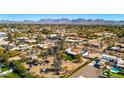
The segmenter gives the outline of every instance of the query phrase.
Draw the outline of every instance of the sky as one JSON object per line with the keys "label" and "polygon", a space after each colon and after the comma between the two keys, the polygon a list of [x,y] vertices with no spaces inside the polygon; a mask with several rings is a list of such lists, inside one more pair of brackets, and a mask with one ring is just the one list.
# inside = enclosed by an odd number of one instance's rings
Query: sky
{"label": "sky", "polygon": [[88,19],[100,19],[109,20],[120,21],[124,21],[124,14],[0,14],[0,20],[8,20],[15,21],[30,20],[34,20],[35,21],[41,19],[57,19],[62,18],[75,19],[79,18]]}

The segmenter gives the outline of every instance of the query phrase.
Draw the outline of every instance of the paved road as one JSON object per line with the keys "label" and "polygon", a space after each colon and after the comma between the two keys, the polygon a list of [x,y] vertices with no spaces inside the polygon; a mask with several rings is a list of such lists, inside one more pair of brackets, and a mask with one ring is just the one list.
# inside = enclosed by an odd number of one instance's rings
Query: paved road
{"label": "paved road", "polygon": [[72,78],[77,78],[81,76],[83,77],[90,78],[97,78],[99,75],[100,77],[103,76],[101,70],[94,67],[90,65],[86,65],[86,66],[82,68],[71,76],[69,77]]}

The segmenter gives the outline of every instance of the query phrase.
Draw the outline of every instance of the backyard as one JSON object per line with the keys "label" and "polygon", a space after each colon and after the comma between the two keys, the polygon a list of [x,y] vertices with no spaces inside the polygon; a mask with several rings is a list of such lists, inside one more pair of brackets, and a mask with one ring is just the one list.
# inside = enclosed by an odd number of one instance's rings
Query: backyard
{"label": "backyard", "polygon": [[21,78],[19,75],[13,72],[11,73],[10,73],[6,75],[0,77],[1,78]]}
{"label": "backyard", "polygon": [[75,59],[75,58],[71,56],[67,55],[64,55],[64,59],[70,61],[76,60]]}
{"label": "backyard", "polygon": [[108,69],[107,69],[103,71],[103,74],[108,77],[119,78],[124,78],[124,75],[117,73],[112,72]]}

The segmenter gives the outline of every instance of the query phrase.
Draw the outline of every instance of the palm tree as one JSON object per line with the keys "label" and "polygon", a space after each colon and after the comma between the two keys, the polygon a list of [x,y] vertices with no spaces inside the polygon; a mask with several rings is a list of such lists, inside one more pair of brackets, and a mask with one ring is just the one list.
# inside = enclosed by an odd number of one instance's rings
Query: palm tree
{"label": "palm tree", "polygon": [[53,70],[58,72],[59,71],[61,70],[61,57],[60,56],[56,56],[54,59],[54,63],[52,64]]}
{"label": "palm tree", "polygon": [[63,48],[64,40],[63,39],[61,40],[57,42],[56,41],[56,46],[54,50],[55,54],[55,56],[53,64],[52,63],[53,70],[57,72],[61,70],[62,59],[62,55],[61,50]]}

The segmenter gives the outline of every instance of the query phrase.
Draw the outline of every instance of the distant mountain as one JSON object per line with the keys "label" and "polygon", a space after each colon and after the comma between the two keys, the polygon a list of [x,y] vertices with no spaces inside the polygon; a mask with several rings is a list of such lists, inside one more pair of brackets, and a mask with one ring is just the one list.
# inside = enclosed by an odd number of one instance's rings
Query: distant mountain
{"label": "distant mountain", "polygon": [[62,18],[60,19],[41,19],[37,21],[29,20],[19,21],[15,21],[1,20],[0,23],[3,24],[3,23],[12,24],[22,23],[27,24],[76,24],[91,25],[124,25],[124,21],[114,21],[110,20],[96,19],[95,20],[91,19],[81,19],[83,18],[73,19],[71,20],[66,18]]}

